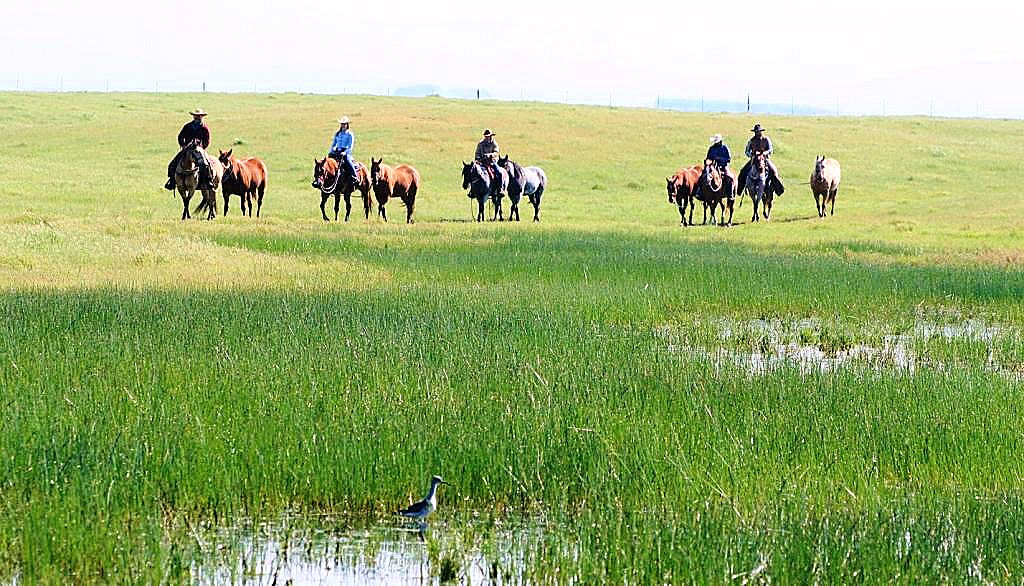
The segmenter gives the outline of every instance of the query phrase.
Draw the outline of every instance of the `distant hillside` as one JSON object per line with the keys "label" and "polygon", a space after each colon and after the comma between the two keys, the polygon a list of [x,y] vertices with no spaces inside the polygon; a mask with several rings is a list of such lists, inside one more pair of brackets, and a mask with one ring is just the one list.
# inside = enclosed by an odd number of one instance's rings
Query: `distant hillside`
{"label": "distant hillside", "polygon": [[[714,100],[705,100],[685,99],[662,98],[657,103],[657,108],[693,112],[710,112],[743,113],[747,111],[747,103],[740,101]],[[834,114],[835,112],[821,108],[809,106],[778,103],[752,103],[750,107],[751,113],[762,114],[772,114],[812,116]]]}
{"label": "distant hillside", "polygon": [[[416,85],[402,87],[395,90],[394,95],[402,97],[415,97],[438,96],[447,98],[466,99],[476,99],[478,89],[472,88],[442,88],[441,86],[430,84],[420,84]],[[488,98],[492,96],[485,90],[480,89],[480,98]]]}

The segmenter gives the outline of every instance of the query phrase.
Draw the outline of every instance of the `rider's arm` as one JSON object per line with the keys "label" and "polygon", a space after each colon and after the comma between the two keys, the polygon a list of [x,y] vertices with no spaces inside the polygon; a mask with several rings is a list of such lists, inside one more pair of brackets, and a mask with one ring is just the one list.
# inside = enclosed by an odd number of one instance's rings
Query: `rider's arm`
{"label": "rider's arm", "polygon": [[211,137],[209,129],[206,125],[202,125],[200,132],[200,138],[202,145],[204,149],[208,149],[211,141]]}
{"label": "rider's arm", "polygon": [[767,148],[766,152],[769,156],[774,153],[773,152],[773,145],[771,140],[770,137],[765,137],[767,141]]}
{"label": "rider's arm", "polygon": [[753,156],[753,154],[751,146],[753,139],[749,139],[747,143],[745,149],[745,155],[749,158]]}
{"label": "rider's arm", "polygon": [[184,147],[186,140],[186,136],[187,126],[185,124],[179,132],[177,139],[179,147]]}
{"label": "rider's arm", "polygon": [[727,166],[731,161],[731,153],[728,147],[723,144],[724,156],[725,162]]}

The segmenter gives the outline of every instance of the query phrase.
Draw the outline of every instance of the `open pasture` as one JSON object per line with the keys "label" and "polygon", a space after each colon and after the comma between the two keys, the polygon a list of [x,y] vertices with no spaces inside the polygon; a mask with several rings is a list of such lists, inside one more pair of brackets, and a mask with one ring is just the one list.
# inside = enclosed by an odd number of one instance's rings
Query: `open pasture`
{"label": "open pasture", "polygon": [[[1024,123],[1003,121],[842,118],[759,118],[776,143],[775,160],[788,184],[768,223],[750,224],[748,199],[732,228],[683,227],[665,195],[665,177],[702,159],[710,133],[722,132],[735,153],[749,135],[750,117],[533,104],[293,95],[54,95],[0,94],[0,316],[0,576],[27,582],[271,581],[238,559],[251,537],[239,527],[291,518],[296,536],[312,526],[334,540],[356,527],[394,528],[389,512],[420,497],[431,473],[450,481],[422,547],[431,579],[467,579],[484,567],[507,580],[664,583],[749,581],[814,582],[1020,582],[1024,575],[1023,429],[1024,283],[1020,196],[1015,192]],[[198,104],[209,111],[214,148],[263,159],[270,173],[261,216],[180,221],[180,201],[161,188],[184,112]],[[409,163],[422,174],[414,224],[361,219],[324,223],[309,179],[314,157],[322,157],[339,114],[352,117],[357,159]],[[541,223],[474,223],[460,174],[484,126],[496,130],[503,152],[548,174]],[[834,217],[819,219],[806,180],[819,154],[839,159],[843,175]],[[381,546],[371,541],[358,557],[372,560]]]}

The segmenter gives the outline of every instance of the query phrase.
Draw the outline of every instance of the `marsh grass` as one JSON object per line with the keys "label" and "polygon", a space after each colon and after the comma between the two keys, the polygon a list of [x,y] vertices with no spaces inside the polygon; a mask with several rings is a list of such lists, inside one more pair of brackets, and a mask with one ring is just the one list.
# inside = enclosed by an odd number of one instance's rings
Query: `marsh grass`
{"label": "marsh grass", "polygon": [[[543,105],[303,96],[202,96],[218,137],[243,137],[246,149],[267,157],[272,179],[265,219],[178,223],[176,202],[159,188],[170,136],[198,96],[0,95],[0,119],[13,130],[0,139],[0,285],[0,462],[0,573],[28,582],[185,582],[234,520],[274,518],[285,512],[383,516],[421,493],[430,474],[441,473],[459,488],[442,496],[441,530],[427,546],[432,577],[465,576],[467,550],[499,551],[484,529],[459,529],[459,515],[512,519],[539,515],[550,521],[542,539],[523,539],[522,561],[495,570],[516,580],[674,583],[769,579],[792,582],[1021,580],[1021,414],[1020,379],[993,371],[990,361],[1021,371],[1024,282],[1015,215],[1022,203],[997,193],[1016,161],[1017,122],[789,118],[779,160],[785,173],[822,151],[840,157],[849,186],[834,219],[809,221],[795,185],[772,225],[681,229],[674,209],[664,202],[663,177],[682,161],[698,159],[712,130],[745,137],[746,118]],[[361,152],[414,163],[428,181],[414,226],[319,222],[305,163],[325,143],[338,110],[357,113]],[[466,214],[456,169],[483,122],[541,129],[504,146],[520,159],[545,165],[554,182],[539,226],[452,222]],[[747,352],[772,347],[772,334],[831,354],[905,335],[922,362],[913,370],[846,369],[810,373],[789,365],[753,378],[741,369],[718,368],[706,354],[669,351],[668,345]],[[604,138],[611,127],[650,129],[627,146],[611,149]],[[973,171],[970,180],[942,165],[951,160]]]}

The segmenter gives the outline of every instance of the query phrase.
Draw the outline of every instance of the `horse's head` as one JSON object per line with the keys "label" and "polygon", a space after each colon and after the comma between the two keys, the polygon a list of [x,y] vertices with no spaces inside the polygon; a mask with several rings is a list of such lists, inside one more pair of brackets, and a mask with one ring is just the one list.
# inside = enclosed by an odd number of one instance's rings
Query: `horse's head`
{"label": "horse's head", "polygon": [[231,171],[231,161],[233,150],[232,148],[227,151],[219,150],[219,154],[218,159],[220,163],[224,166],[225,172]]}
{"label": "horse's head", "polygon": [[669,203],[675,203],[676,186],[676,182],[677,176],[666,178],[667,184],[667,189],[668,199]]}
{"label": "horse's head", "polygon": [[815,168],[815,176],[822,176],[824,167],[825,157],[822,155],[816,157]]}
{"label": "horse's head", "polygon": [[759,172],[765,169],[766,165],[766,155],[764,151],[756,151],[753,155],[752,160],[752,164],[755,169]]}
{"label": "horse's head", "polygon": [[381,178],[381,170],[382,158],[375,160],[371,156],[371,170],[370,168],[371,181],[376,184]]}
{"label": "horse's head", "polygon": [[314,158],[313,180],[311,184],[314,188],[319,188],[323,185],[325,164],[327,159],[326,158],[320,159]]}
{"label": "horse's head", "polygon": [[705,183],[715,191],[716,191],[721,187],[722,175],[716,162],[712,159],[705,159],[704,166],[701,177],[701,181]]}
{"label": "horse's head", "polygon": [[463,189],[468,189],[470,185],[474,178],[475,170],[475,163],[467,163],[463,160],[463,168],[462,172],[463,178]]}

